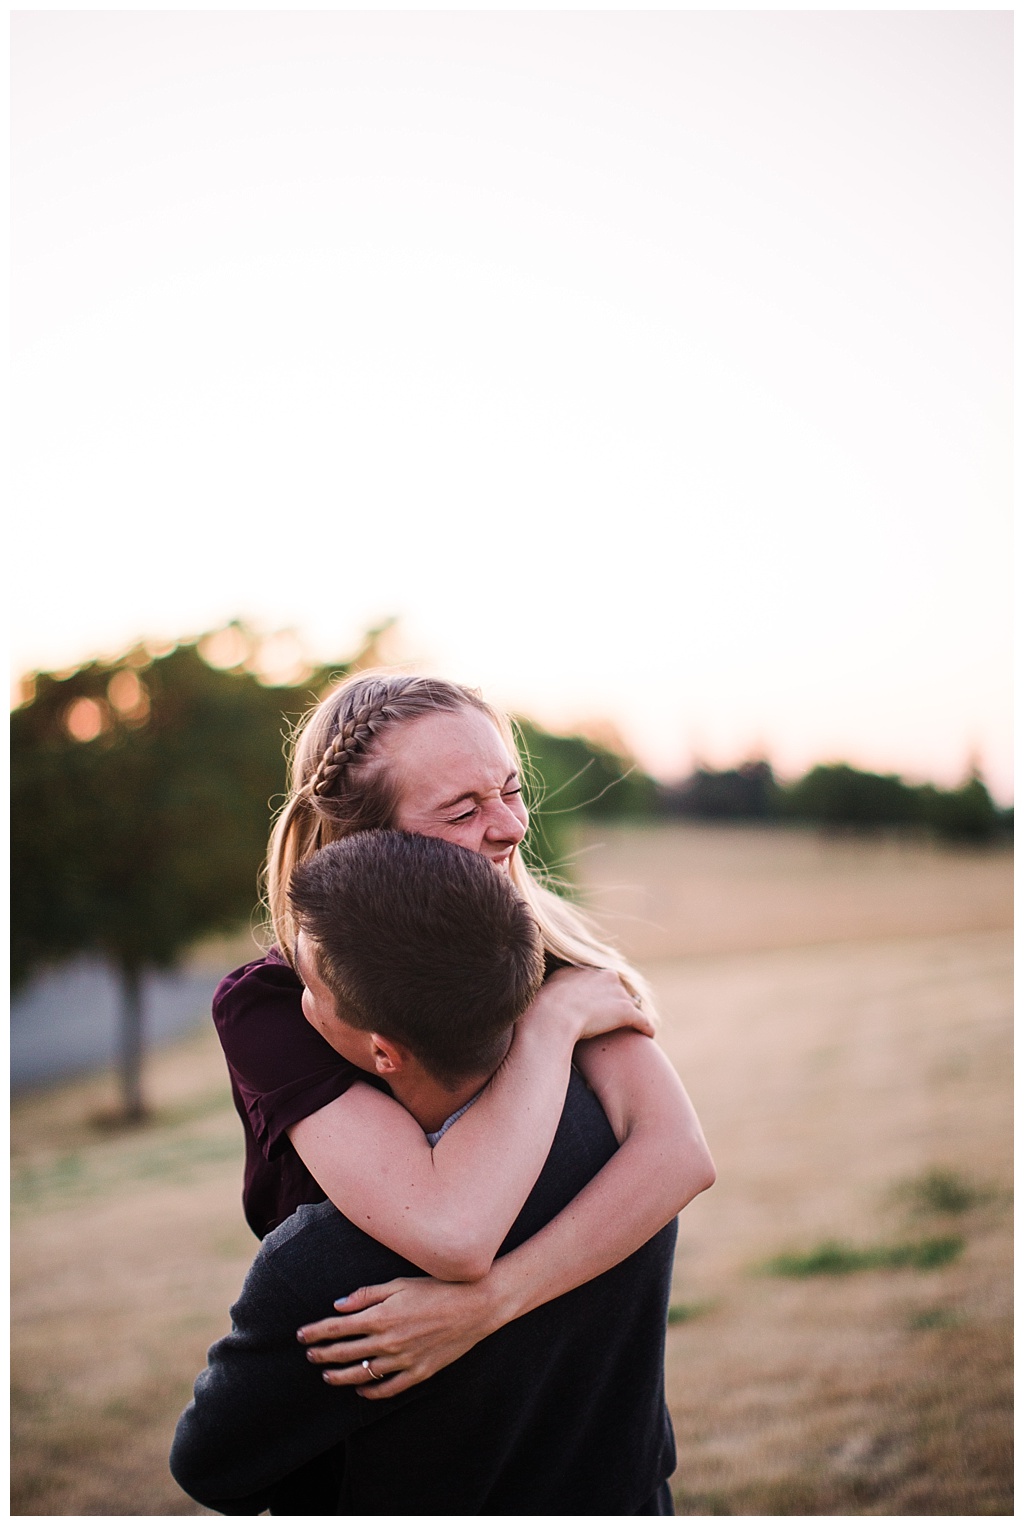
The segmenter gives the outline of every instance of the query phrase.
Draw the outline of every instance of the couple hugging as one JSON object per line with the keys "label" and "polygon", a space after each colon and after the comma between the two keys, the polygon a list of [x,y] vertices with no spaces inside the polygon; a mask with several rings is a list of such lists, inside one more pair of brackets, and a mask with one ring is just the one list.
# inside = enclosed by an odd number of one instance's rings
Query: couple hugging
{"label": "couple hugging", "polygon": [[432,679],[361,673],[323,700],[297,735],[290,792],[271,839],[267,888],[277,947],[222,982],[213,1007],[246,1137],[245,1212],[264,1242],[233,1311],[233,1332],[214,1346],[175,1436],[171,1470],[187,1493],[224,1514],[670,1514],[674,1444],[663,1395],[664,1332],[677,1212],[715,1177],[698,1121],[674,1072],[655,1043],[643,983],[614,950],[598,941],[578,912],[532,879],[517,850],[528,826],[511,728],[471,690]]}

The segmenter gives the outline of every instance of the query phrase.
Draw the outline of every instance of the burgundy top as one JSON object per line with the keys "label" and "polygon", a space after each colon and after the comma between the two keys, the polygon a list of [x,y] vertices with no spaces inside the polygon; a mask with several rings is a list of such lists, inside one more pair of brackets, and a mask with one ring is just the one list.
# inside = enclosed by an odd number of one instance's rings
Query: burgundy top
{"label": "burgundy top", "polygon": [[[247,1223],[261,1239],[303,1205],[324,1202],[327,1196],[304,1164],[287,1135],[288,1128],[343,1094],[354,1081],[361,1080],[388,1092],[387,1084],[343,1058],[306,1020],[301,1007],[302,983],[275,946],[262,958],[244,965],[221,980],[213,999],[213,1017],[226,1058],[236,1108],[241,1118],[246,1142],[242,1199]],[[545,957],[545,978],[566,962],[548,953]]]}
{"label": "burgundy top", "polygon": [[323,1202],[327,1197],[292,1146],[286,1131],[290,1126],[342,1095],[355,1080],[376,1080],[337,1053],[306,1020],[301,1009],[302,983],[275,947],[264,957],[244,965],[222,979],[213,998],[213,1017],[226,1058],[236,1107],[241,1118],[245,1137],[243,1204],[247,1222],[260,1239],[304,1204]]}

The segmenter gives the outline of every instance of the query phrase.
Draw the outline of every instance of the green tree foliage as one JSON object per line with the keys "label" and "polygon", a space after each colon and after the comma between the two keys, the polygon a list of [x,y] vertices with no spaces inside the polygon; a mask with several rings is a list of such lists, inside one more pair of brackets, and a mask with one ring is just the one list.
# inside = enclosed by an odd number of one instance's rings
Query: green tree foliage
{"label": "green tree foliage", "polygon": [[660,799],[664,813],[711,820],[787,820],[813,822],[831,830],[867,831],[888,828],[928,830],[945,839],[979,843],[993,840],[1012,832],[1013,811],[1000,811],[994,804],[982,779],[974,772],[960,788],[946,792],[931,784],[910,785],[897,775],[882,775],[854,768],[846,763],[818,765],[792,784],[780,785],[766,761],[753,761],[731,769],[715,770],[702,766],[681,783],[661,788]]}
{"label": "green tree foliage", "polygon": [[714,770],[704,766],[698,767],[690,777],[678,785],[665,787],[662,793],[663,806],[668,813],[693,816],[709,819],[759,820],[772,817],[779,812],[780,791],[770,764],[764,760],[750,760],[730,769]]}
{"label": "green tree foliage", "polygon": [[569,862],[575,825],[581,822],[648,819],[659,812],[659,790],[655,781],[619,752],[579,735],[563,736],[554,734],[521,717],[516,722],[530,764],[527,795],[531,818],[528,849],[532,859],[561,877],[571,876]]}
{"label": "green tree foliage", "polygon": [[32,697],[12,714],[12,963],[15,982],[43,963],[85,951],[99,951],[120,972],[123,990],[122,1071],[126,1115],[141,1116],[142,975],[148,969],[172,967],[195,938],[243,922],[255,909],[257,872],[265,853],[270,801],[284,789],[283,731],[306,709],[331,670],[326,669],[294,687],[267,687],[240,661],[231,671],[214,667],[202,658],[201,641],[184,643],[157,657],[140,647],[116,663],[90,662],[70,675],[37,674]]}
{"label": "green tree foliage", "polygon": [[945,839],[980,842],[993,839],[1006,829],[1006,816],[997,809],[982,779],[975,773],[958,789],[946,792],[930,784],[912,786],[896,775],[880,775],[852,768],[846,764],[819,765],[782,793],[782,814],[793,818],[818,822],[832,828],[926,827]]}
{"label": "green tree foliage", "polygon": [[831,827],[864,827],[910,825],[921,821],[917,792],[897,775],[880,775],[855,769],[844,763],[832,765],[819,765],[785,791],[783,797],[783,813],[799,819],[812,820]]}
{"label": "green tree foliage", "polygon": [[998,811],[982,779],[973,774],[958,790],[941,791],[930,785],[921,786],[917,791],[922,819],[943,837],[968,841],[986,841],[998,835],[1009,835],[1012,831],[1012,811]]}

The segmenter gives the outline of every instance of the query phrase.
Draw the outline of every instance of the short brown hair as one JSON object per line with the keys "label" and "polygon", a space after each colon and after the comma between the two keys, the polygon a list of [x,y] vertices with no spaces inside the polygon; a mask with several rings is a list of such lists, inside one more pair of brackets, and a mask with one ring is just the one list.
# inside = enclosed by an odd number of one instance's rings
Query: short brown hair
{"label": "short brown hair", "polygon": [[298,925],[314,944],[321,977],[333,994],[346,1021],[402,1043],[444,1085],[493,1071],[505,1054],[513,1025],[535,996],[544,974],[543,941],[533,913],[507,877],[481,855],[440,839],[397,831],[379,830],[351,834],[315,852],[293,869],[288,892]]}

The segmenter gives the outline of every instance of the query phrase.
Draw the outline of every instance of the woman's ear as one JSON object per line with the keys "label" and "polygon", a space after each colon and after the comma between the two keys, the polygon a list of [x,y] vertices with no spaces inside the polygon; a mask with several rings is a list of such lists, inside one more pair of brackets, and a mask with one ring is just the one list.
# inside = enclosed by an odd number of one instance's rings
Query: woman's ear
{"label": "woman's ear", "polygon": [[384,1076],[397,1074],[402,1071],[408,1062],[409,1052],[404,1046],[375,1032],[370,1033],[372,1057],[377,1074]]}

